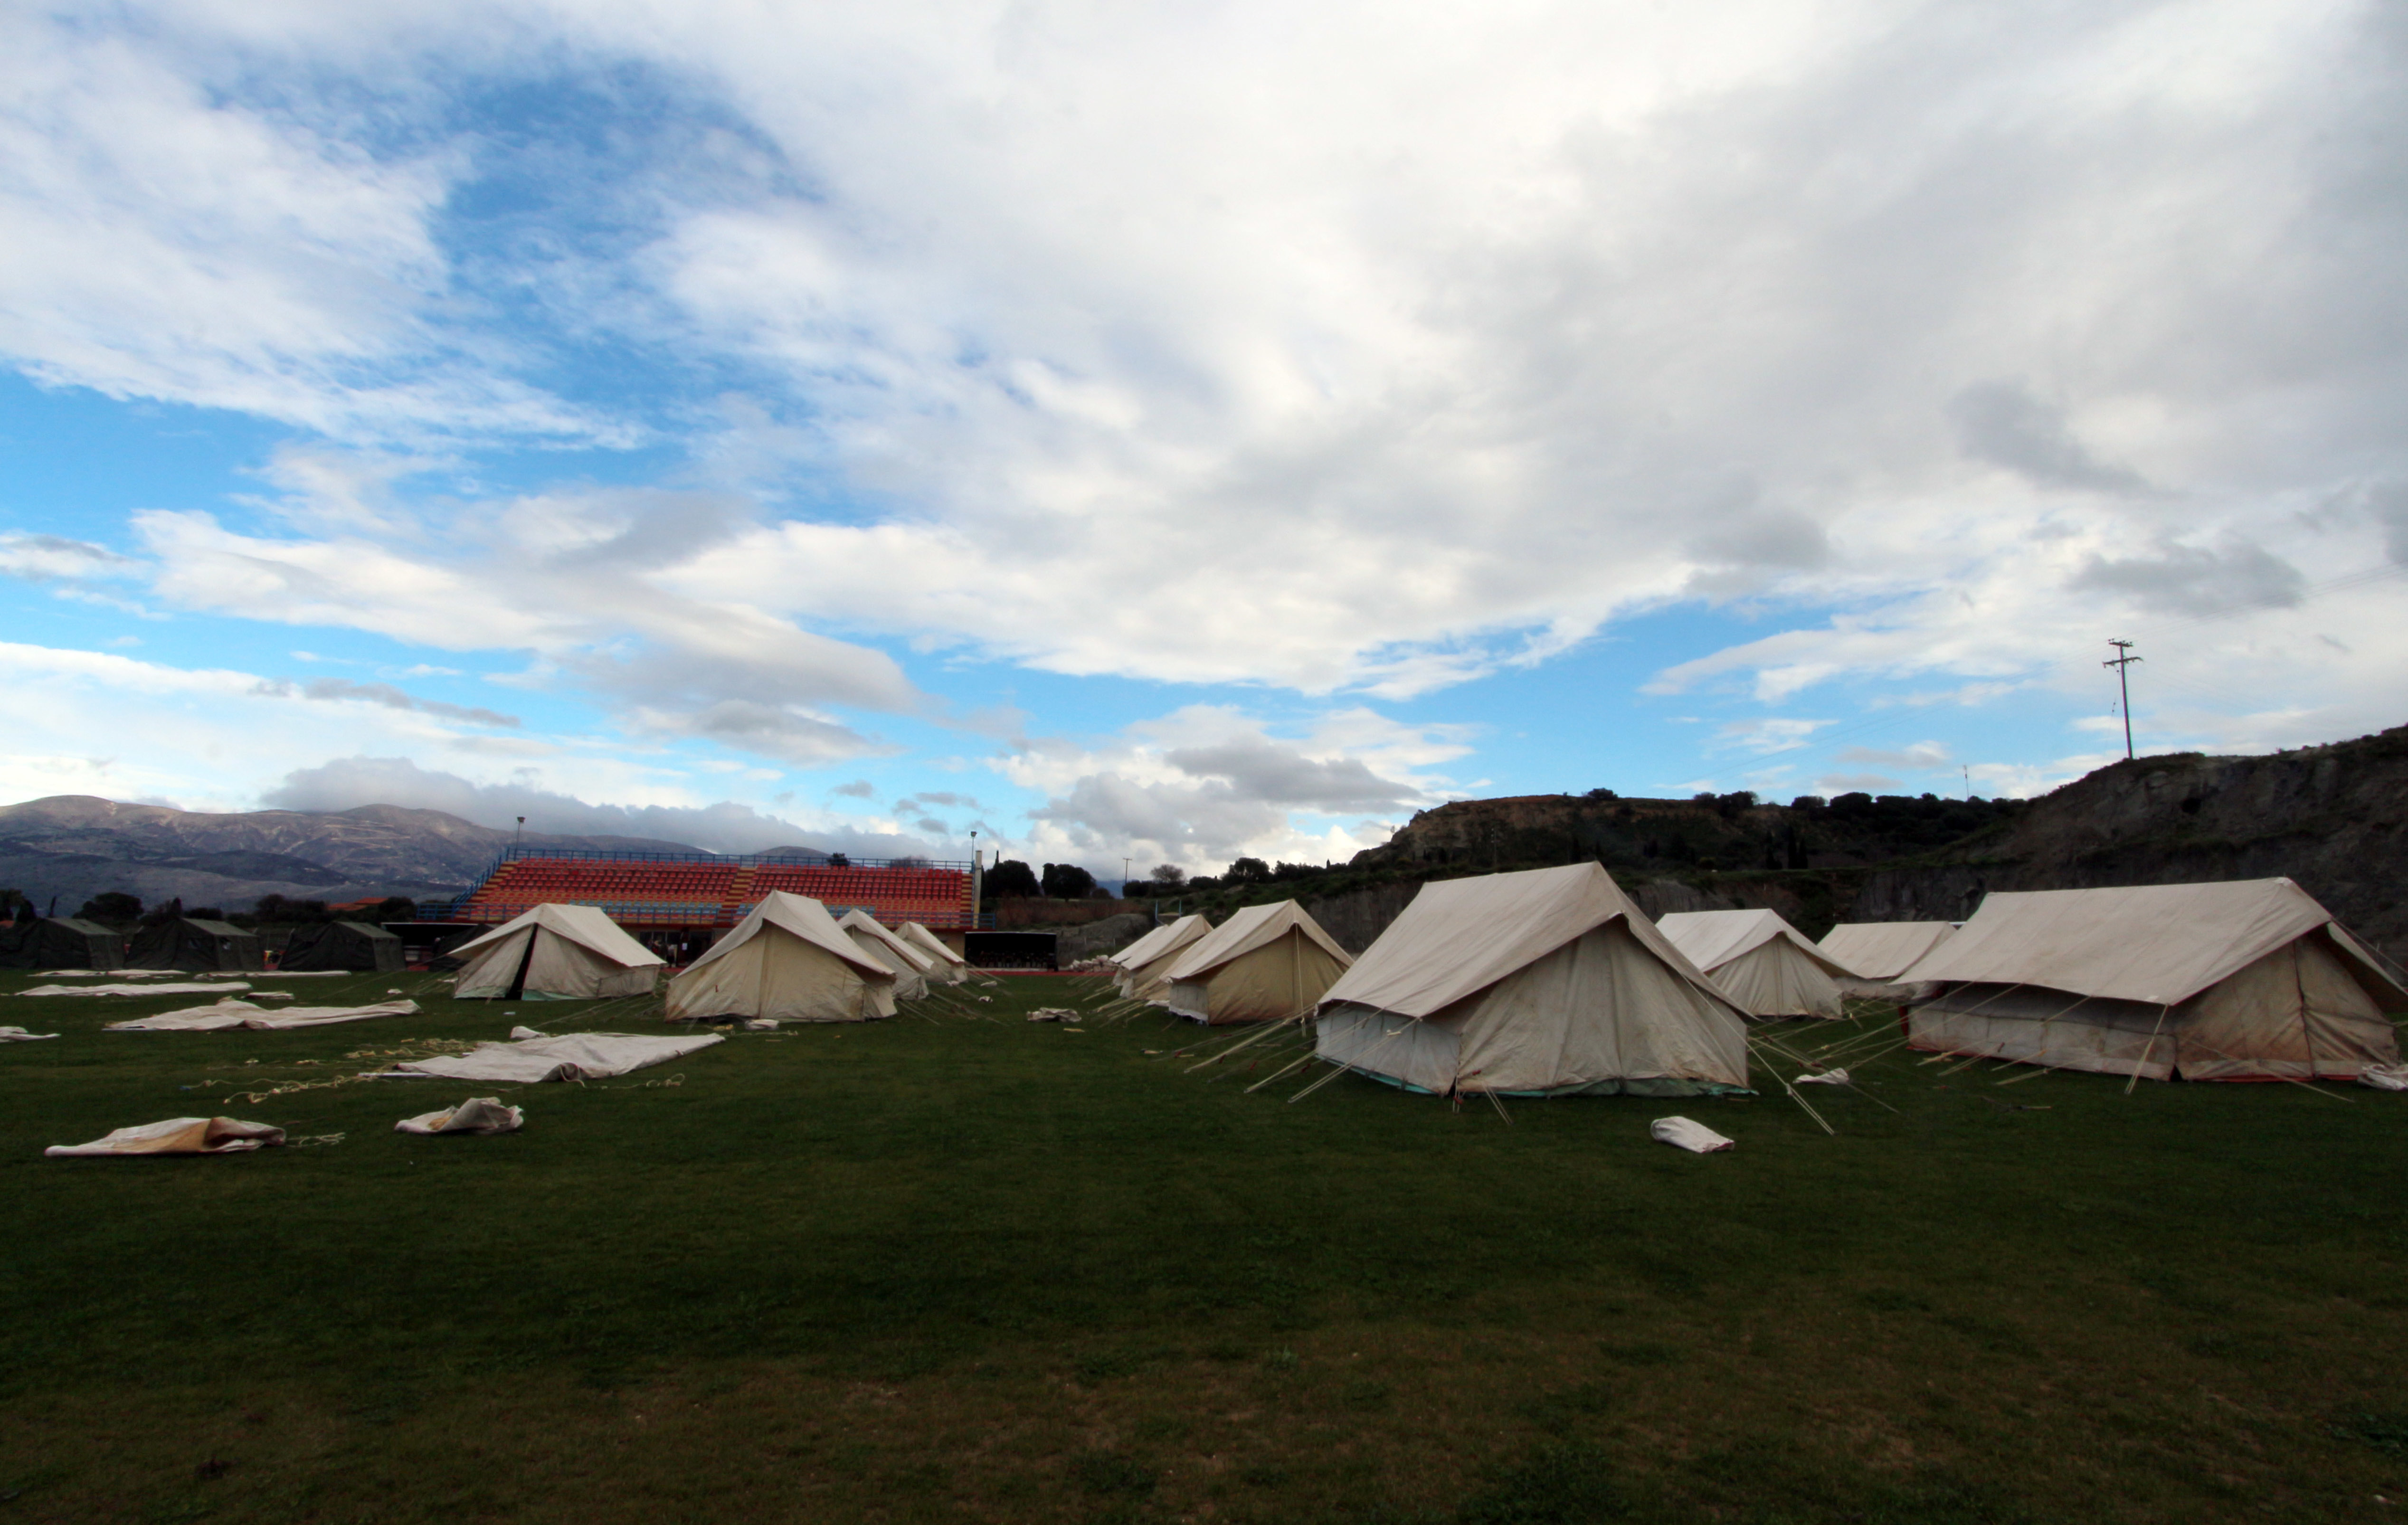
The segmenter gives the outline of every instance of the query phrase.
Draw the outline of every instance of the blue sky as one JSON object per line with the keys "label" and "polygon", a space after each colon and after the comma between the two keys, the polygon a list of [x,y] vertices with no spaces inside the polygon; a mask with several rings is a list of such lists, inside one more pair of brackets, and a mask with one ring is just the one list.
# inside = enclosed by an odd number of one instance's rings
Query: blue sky
{"label": "blue sky", "polygon": [[2403,25],[2374,5],[2132,4],[2007,13],[1941,5],[1111,7],[935,4],[856,12],[695,4],[386,7],[192,2],[0,19],[0,799],[79,792],[213,810],[400,803],[749,850],[781,842],[960,856],[969,843],[1089,867],[1344,857],[1444,798],[1559,790],[2036,793],[2121,752],[2105,640],[2139,640],[2133,724],[2143,749],[2271,750],[2400,724],[2408,507]]}

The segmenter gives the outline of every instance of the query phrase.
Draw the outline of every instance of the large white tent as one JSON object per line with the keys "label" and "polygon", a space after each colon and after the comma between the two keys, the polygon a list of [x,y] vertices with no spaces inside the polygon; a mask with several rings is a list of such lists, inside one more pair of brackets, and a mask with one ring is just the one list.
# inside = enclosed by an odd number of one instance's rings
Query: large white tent
{"label": "large white tent", "polygon": [[460,999],[538,1000],[614,998],[650,994],[655,987],[663,960],[632,938],[597,907],[545,902],[450,952],[463,963],[453,992]]}
{"label": "large white tent", "polygon": [[1317,1057],[1412,1090],[1435,1093],[1698,1095],[1745,1087],[1748,1045],[1741,1013],[1628,899],[1600,866],[1591,863],[1426,884],[1403,913],[1323,997],[1317,1011]]}
{"label": "large white tent", "polygon": [[1131,957],[1143,949],[1144,940],[1119,957],[1123,971],[1118,982],[1121,994],[1146,1001],[1160,1001],[1168,993],[1169,972],[1187,950],[1211,931],[1211,925],[1202,914],[1189,914],[1155,930],[1160,940],[1140,957]]}
{"label": "large white tent", "polygon": [[1855,972],[1770,910],[1735,910],[1668,914],[1658,924],[1665,936],[1748,1015],[1766,1018],[1797,1016],[1841,1017],[1843,1014],[1839,978],[1852,978]]}
{"label": "large white tent", "polygon": [[1839,980],[1843,994],[1870,997],[1904,997],[1914,988],[1898,978],[1902,972],[1952,935],[1955,924],[1943,921],[1843,924],[1834,927],[1818,943],[1823,952],[1853,971],[1853,977]]}
{"label": "large white tent", "polygon": [[927,995],[927,957],[865,911],[855,907],[836,922],[857,946],[894,971],[896,978],[895,993],[897,1000],[918,1000]]}
{"label": "large white tent", "polygon": [[1115,967],[1115,983],[1125,982],[1128,971],[1147,961],[1160,952],[1172,933],[1176,923],[1159,923],[1122,950],[1105,956],[1107,961]]}
{"label": "large white tent", "polygon": [[953,985],[963,983],[968,976],[968,967],[966,959],[949,947],[930,929],[917,921],[906,921],[896,932],[931,961],[925,977],[936,983]]}
{"label": "large white tent", "polygon": [[1940,993],[1909,1012],[1909,1046],[2156,1079],[2355,1079],[2369,1066],[2399,1063],[2397,1033],[2385,1014],[2408,1011],[2408,991],[2312,897],[2287,878],[2222,883],[1991,894],[1958,932],[1903,973],[1909,981],[1940,983]]}
{"label": "large white tent", "polygon": [[896,980],[893,968],[857,944],[815,899],[772,891],[735,928],[668,984],[666,1014],[672,1020],[722,1016],[803,1022],[860,1021],[894,1015]]}
{"label": "large white tent", "polygon": [[1285,1019],[1304,1015],[1354,960],[1293,899],[1240,909],[1219,927],[1189,946],[1168,973],[1167,1004],[1173,1013],[1211,1024]]}

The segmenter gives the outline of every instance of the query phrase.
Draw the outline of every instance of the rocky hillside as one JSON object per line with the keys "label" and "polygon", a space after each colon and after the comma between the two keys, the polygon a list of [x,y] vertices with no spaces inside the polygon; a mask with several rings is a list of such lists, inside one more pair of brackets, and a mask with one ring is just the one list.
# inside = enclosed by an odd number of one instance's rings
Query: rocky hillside
{"label": "rocky hillside", "polygon": [[[104,890],[124,890],[153,905],[179,895],[188,906],[247,907],[266,894],[336,901],[387,895],[423,897],[456,893],[484,870],[513,835],[439,812],[377,805],[327,813],[278,811],[208,814],[65,795],[0,808],[0,886],[18,888],[44,910],[54,897],[64,914]],[[529,832],[524,842],[568,849],[697,851],[686,844],[612,836],[559,836]]]}
{"label": "rocky hillside", "polygon": [[1198,897],[1217,916],[1237,904],[1294,895],[1348,948],[1367,947],[1426,880],[1591,859],[1602,862],[1651,916],[1681,910],[1768,906],[1815,936],[1839,920],[1963,919],[1987,891],[2291,877],[2394,960],[2408,957],[2408,727],[2352,741],[2258,756],[2165,755],[2115,764],[2026,803],[1854,795],[1770,806],[1740,795],[1682,800],[1559,795],[1453,802],[1417,815],[1388,842],[1336,870]]}
{"label": "rocky hillside", "polygon": [[2408,726],[2353,741],[2258,756],[2164,755],[2114,764],[2042,797],[2000,827],[1920,860],[1866,874],[1851,901],[1851,919],[1959,918],[1985,891],[2192,882],[2286,876],[2298,882],[2354,930],[2397,959],[2408,960]]}

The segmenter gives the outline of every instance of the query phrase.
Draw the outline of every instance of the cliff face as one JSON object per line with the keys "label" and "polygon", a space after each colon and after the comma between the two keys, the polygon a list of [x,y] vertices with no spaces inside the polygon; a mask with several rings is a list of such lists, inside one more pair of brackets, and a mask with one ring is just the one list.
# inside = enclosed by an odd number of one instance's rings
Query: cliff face
{"label": "cliff face", "polygon": [[1959,844],[1927,861],[1878,869],[1866,876],[1850,907],[1850,920],[1962,918],[1986,891],[2287,877],[2297,882],[2356,932],[2398,959],[2408,953],[2408,726],[2354,741],[2260,756],[2171,755],[2113,765],[2041,798],[1996,834]]}
{"label": "cliff face", "polygon": [[[1820,806],[1752,805],[1738,797],[1675,801],[1561,795],[1457,801],[1420,813],[1383,846],[1357,856],[1354,867],[1434,878],[1593,858],[1604,864],[1652,916],[1686,909],[1770,906],[1814,935],[1836,920],[1964,919],[1986,892],[2283,877],[2297,881],[2359,935],[2397,960],[2408,954],[2408,727],[2329,745],[2257,756],[2168,755],[2113,765],[2029,802],[1843,797]],[[1350,949],[1367,944],[1410,897],[1401,885],[1337,894],[1311,908]]]}

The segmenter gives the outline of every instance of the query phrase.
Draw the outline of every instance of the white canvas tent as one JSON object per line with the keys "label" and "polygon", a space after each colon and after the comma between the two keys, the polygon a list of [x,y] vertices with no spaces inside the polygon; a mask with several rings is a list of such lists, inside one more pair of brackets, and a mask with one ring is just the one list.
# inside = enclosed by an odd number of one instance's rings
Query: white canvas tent
{"label": "white canvas tent", "polygon": [[1287,1019],[1310,1013],[1326,990],[1354,963],[1353,957],[1292,899],[1240,909],[1186,950],[1169,971],[1167,1004],[1173,1013],[1210,1024]]}
{"label": "white canvas tent", "polygon": [[545,1000],[615,998],[645,995],[654,990],[663,960],[625,932],[597,907],[547,902],[449,952],[463,964],[453,993],[460,999]]}
{"label": "white canvas tent", "polygon": [[969,976],[967,960],[949,947],[931,930],[916,921],[907,921],[897,930],[898,934],[931,961],[925,976],[933,982],[951,985],[963,983]]}
{"label": "white canvas tent", "polygon": [[1748,1015],[1767,1018],[1798,1016],[1840,1017],[1844,1014],[1838,979],[1854,977],[1853,970],[1820,948],[1771,910],[1734,910],[1670,914],[1657,923],[1665,936]]}
{"label": "white canvas tent", "polygon": [[1129,970],[1146,962],[1162,950],[1178,923],[1174,922],[1157,924],[1127,946],[1105,957],[1118,971],[1114,977],[1117,984],[1125,982]]}
{"label": "white canvas tent", "polygon": [[2156,1079],[2356,1079],[2366,1067],[2399,1062],[2397,1036],[2386,1014],[2408,1011],[2408,990],[2296,883],[2278,880],[1992,894],[1956,934],[1904,972],[1908,980],[1941,983],[1940,993],[1909,1013],[1909,1046]]}
{"label": "white canvas tent", "polygon": [[894,971],[896,979],[895,994],[897,1000],[919,1000],[927,994],[926,971],[930,964],[926,957],[864,911],[854,907],[836,923],[857,946]]}
{"label": "white canvas tent", "polygon": [[863,1021],[895,1014],[896,974],[890,965],[862,949],[815,899],[772,891],[735,928],[668,984],[666,1013],[672,1020],[724,1016],[800,1022]]}
{"label": "white canvas tent", "polygon": [[1697,1095],[1745,1087],[1747,1045],[1742,1017],[1730,1001],[1670,942],[1598,864],[1587,864],[1426,884],[1401,915],[1324,996],[1317,1012],[1317,1056],[1408,1089],[1434,1093]]}
{"label": "white canvas tent", "polygon": [[1129,957],[1144,946],[1145,939],[1120,956],[1123,972],[1118,983],[1123,995],[1148,1001],[1161,1001],[1168,993],[1169,972],[1185,952],[1212,930],[1211,923],[1201,914],[1190,914],[1156,930],[1161,939],[1139,959]]}
{"label": "white canvas tent", "polygon": [[1853,977],[1838,981],[1843,994],[1866,997],[1906,997],[1914,988],[1898,979],[1904,971],[1947,939],[1955,929],[1952,923],[1936,921],[1842,924],[1835,927],[1818,943],[1823,952],[1853,971]]}

